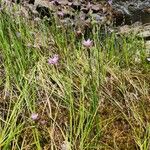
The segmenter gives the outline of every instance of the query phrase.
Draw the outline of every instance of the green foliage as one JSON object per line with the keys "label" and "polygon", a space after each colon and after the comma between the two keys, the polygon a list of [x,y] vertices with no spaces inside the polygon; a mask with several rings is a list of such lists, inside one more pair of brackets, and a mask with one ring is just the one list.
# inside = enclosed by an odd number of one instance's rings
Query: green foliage
{"label": "green foliage", "polygon": [[[108,33],[101,35],[102,27],[94,26],[91,37],[94,43],[92,48],[87,49],[81,44],[85,37],[77,38],[73,30],[62,26],[57,27],[57,23],[50,26],[46,24],[44,20],[40,20],[39,22],[35,22],[21,16],[16,16],[3,10],[0,14],[0,62],[1,60],[0,70],[0,149],[39,149],[51,149],[51,150],[67,148],[66,149],[78,150],[105,149],[134,149],[149,150],[149,108],[150,68],[149,64],[145,61],[146,55],[146,51],[144,47],[144,41],[136,38],[136,35],[121,35],[119,36],[115,33]],[[60,58],[57,65],[48,63],[48,58],[55,54],[58,54]],[[39,114],[39,118],[35,121],[31,119],[31,115],[34,111]]]}

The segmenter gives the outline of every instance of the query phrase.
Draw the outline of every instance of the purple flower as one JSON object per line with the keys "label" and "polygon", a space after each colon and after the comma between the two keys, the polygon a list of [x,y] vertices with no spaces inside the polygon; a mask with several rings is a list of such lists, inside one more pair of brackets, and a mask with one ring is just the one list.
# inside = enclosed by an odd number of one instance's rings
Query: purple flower
{"label": "purple flower", "polygon": [[49,58],[48,61],[49,64],[57,64],[59,59],[59,57],[56,53],[55,55],[52,56],[54,57]]}
{"label": "purple flower", "polygon": [[86,46],[84,47],[89,48],[93,46],[93,41],[89,39],[88,40],[84,40],[82,44],[84,45],[82,46]]}
{"label": "purple flower", "polygon": [[37,120],[39,116],[38,113],[32,113],[31,115],[31,119],[34,121],[36,121]]}

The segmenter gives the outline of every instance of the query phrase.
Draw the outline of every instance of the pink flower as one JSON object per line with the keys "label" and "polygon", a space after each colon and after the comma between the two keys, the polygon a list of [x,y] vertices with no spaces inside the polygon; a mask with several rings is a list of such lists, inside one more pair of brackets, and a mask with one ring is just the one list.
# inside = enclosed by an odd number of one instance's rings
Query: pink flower
{"label": "pink flower", "polygon": [[59,59],[59,57],[56,53],[54,56],[53,54],[53,57],[48,59],[48,63],[51,64],[57,64]]}
{"label": "pink flower", "polygon": [[84,40],[82,44],[84,45],[82,46],[86,46],[84,47],[89,48],[93,46],[93,41],[89,39],[88,40]]}
{"label": "pink flower", "polygon": [[32,113],[31,115],[31,119],[35,121],[37,120],[39,116],[38,113]]}

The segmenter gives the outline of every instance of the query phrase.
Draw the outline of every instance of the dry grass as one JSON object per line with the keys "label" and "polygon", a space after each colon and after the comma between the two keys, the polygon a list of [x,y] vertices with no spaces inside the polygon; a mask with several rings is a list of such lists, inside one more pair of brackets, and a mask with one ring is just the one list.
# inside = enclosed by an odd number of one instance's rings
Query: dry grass
{"label": "dry grass", "polygon": [[[150,68],[149,63],[145,61],[146,56],[146,52],[143,41],[137,39],[132,35],[119,37],[114,33],[110,35],[106,35],[104,39],[100,37],[99,33],[95,33],[89,38],[93,39],[94,44],[90,51],[90,59],[86,49],[82,44],[82,39],[77,40],[73,30],[57,28],[56,26],[48,26],[44,21],[34,22],[20,16],[14,17],[3,11],[0,15],[0,59],[1,57],[0,71],[0,148],[9,150],[29,150],[33,149],[42,150],[89,150],[93,149],[98,150],[130,150],[134,149],[149,150],[149,126],[150,85]],[[59,54],[59,60],[57,65],[48,64],[48,58],[55,54]],[[31,113],[38,113],[38,119],[32,120]],[[134,61],[137,56],[139,61]]]}

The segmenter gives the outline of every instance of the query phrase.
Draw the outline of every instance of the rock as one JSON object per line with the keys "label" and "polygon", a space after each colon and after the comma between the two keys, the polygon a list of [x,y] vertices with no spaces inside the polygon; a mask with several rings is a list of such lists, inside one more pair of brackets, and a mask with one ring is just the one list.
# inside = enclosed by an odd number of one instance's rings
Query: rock
{"label": "rock", "polygon": [[23,3],[34,4],[35,0],[12,0],[12,2],[19,4],[19,3]]}
{"label": "rock", "polygon": [[88,13],[90,9],[86,7],[82,7],[81,10],[83,12],[86,14]]}
{"label": "rock", "polygon": [[145,13],[149,13],[150,15],[150,8],[146,8],[143,10]]}
{"label": "rock", "polygon": [[[100,22],[103,23],[105,22],[101,22],[100,19],[101,14],[105,15],[109,15],[109,13],[105,14],[104,14],[102,5],[103,6],[102,2],[97,2],[82,0],[43,0],[23,0],[21,1],[26,1],[26,4],[22,6],[28,5],[27,4],[35,7],[34,9],[30,8],[30,12],[33,12],[30,14],[35,14],[35,18],[38,17],[42,18],[41,19],[45,17],[50,18],[54,15],[54,16],[59,17],[58,21],[71,23],[74,22],[75,27],[78,21],[76,20],[80,20],[82,23],[83,24],[90,24],[88,23],[87,23],[87,19],[91,17],[91,13],[95,13],[94,17],[94,21],[95,20],[100,23]],[[66,20],[65,19],[68,18],[72,21],[66,21]],[[38,13],[40,15],[37,15],[37,11]],[[99,13],[97,16],[96,13]],[[106,9],[109,7],[105,7]],[[107,12],[107,10],[104,11]],[[62,21],[63,19],[65,20],[63,21]],[[109,9],[108,11],[110,11]],[[106,16],[105,18],[107,18]]]}
{"label": "rock", "polygon": [[143,19],[144,18],[145,18],[145,14],[147,18],[148,18],[149,13],[150,5],[150,1],[148,0],[141,0],[123,1],[116,0],[116,1],[114,0],[111,6],[112,6],[113,10],[113,12],[115,12],[114,18],[117,20],[117,24],[119,25],[123,24],[127,24],[129,25],[135,23],[137,21],[142,21],[144,20],[144,23],[146,23],[150,22],[150,18],[149,16],[149,19]]}
{"label": "rock", "polygon": [[69,12],[71,11],[66,10],[62,10],[61,13],[60,11],[58,15],[60,16],[61,14],[61,18],[67,18],[74,19],[74,17],[73,13]]}
{"label": "rock", "polygon": [[29,4],[33,4],[34,6],[35,0],[29,0]]}
{"label": "rock", "polygon": [[118,28],[118,33],[121,34],[127,34],[134,33],[132,34],[137,35],[137,37],[142,38],[144,38],[146,40],[150,40],[149,37],[150,39],[150,25],[142,25],[142,24],[137,22],[137,23],[134,24],[129,26],[130,25],[126,25],[119,27]]}
{"label": "rock", "polygon": [[79,11],[81,8],[81,3],[77,1],[76,1],[72,3],[71,7],[75,10]]}
{"label": "rock", "polygon": [[62,1],[58,1],[58,4],[61,5],[68,5],[68,0],[64,0]]}
{"label": "rock", "polygon": [[51,8],[53,4],[45,0],[35,0],[34,4],[35,6],[39,5],[44,6],[50,8]]}
{"label": "rock", "polygon": [[146,30],[141,32],[137,35],[140,37],[145,39],[146,40],[150,40],[150,30]]}
{"label": "rock", "polygon": [[98,13],[100,10],[100,5],[92,5],[91,8],[93,12],[94,13]]}
{"label": "rock", "polygon": [[52,16],[52,13],[49,8],[41,5],[37,5],[36,10],[39,14],[40,18],[44,18],[45,16],[49,18],[53,17]]}
{"label": "rock", "polygon": [[146,41],[145,44],[146,50],[148,55],[150,55],[150,40],[148,41]]}
{"label": "rock", "polygon": [[64,14],[62,11],[60,11],[57,13],[58,17],[61,17],[59,18],[63,19],[65,15]]}

